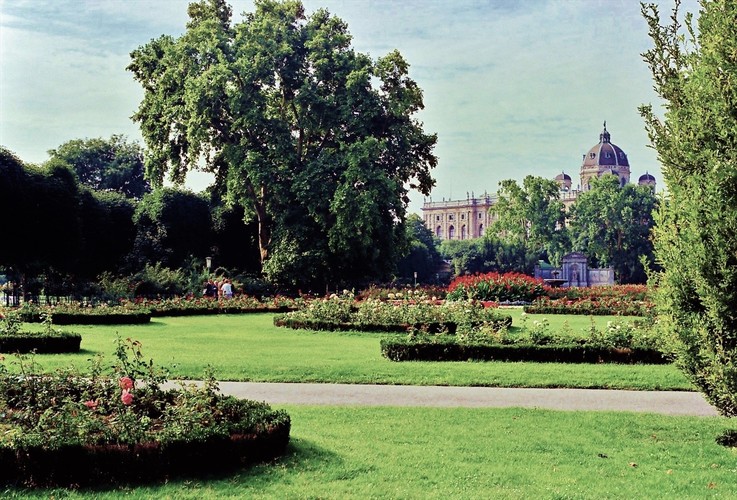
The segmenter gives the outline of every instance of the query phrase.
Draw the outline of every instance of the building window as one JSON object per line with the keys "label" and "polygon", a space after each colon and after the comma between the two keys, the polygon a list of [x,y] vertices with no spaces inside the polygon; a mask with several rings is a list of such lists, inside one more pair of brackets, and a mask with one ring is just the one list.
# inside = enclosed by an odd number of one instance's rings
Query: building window
{"label": "building window", "polygon": [[442,228],[441,226],[437,226],[436,231],[436,237],[441,238],[442,238]]}
{"label": "building window", "polygon": [[440,221],[441,220],[441,216],[440,215],[436,215],[436,221]]}
{"label": "building window", "polygon": [[465,214],[461,214],[461,220],[465,220]]}
{"label": "building window", "polygon": [[484,213],[480,212],[478,214],[478,219],[482,219],[483,218],[483,214]]}
{"label": "building window", "polygon": [[478,233],[479,237],[480,237],[484,235],[484,226],[483,224],[479,224],[479,228]]}
{"label": "building window", "polygon": [[461,239],[464,240],[467,238],[466,229],[466,225],[462,225],[461,230]]}
{"label": "building window", "polygon": [[454,226],[450,225],[448,229],[448,237],[449,239],[453,239],[455,235],[455,230]]}
{"label": "building window", "polygon": [[449,216],[448,214],[448,219],[449,221],[453,221],[454,219],[454,215],[450,214]]}

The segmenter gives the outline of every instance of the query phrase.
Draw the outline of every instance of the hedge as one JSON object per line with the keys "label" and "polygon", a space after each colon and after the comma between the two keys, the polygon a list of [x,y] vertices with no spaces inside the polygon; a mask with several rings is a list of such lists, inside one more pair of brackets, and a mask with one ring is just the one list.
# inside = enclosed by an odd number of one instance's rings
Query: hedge
{"label": "hedge", "polygon": [[[88,313],[80,311],[81,312],[51,312],[51,322],[56,325],[104,325],[127,324],[145,324],[150,322],[151,318],[151,313],[147,311],[125,312]],[[25,322],[37,323],[44,321],[40,312],[20,312],[20,319]]]}
{"label": "hedge", "polygon": [[621,349],[589,346],[577,344],[555,344],[551,345],[517,344],[512,345],[475,343],[461,344],[452,338],[446,339],[436,338],[427,340],[405,339],[386,339],[381,341],[381,351],[383,356],[393,361],[464,361],[469,360],[492,361],[522,361],[572,363],[616,363],[633,364],[637,363],[654,364],[666,364],[672,362],[661,352],[654,349],[645,349],[629,348]]}
{"label": "hedge", "polygon": [[569,314],[573,315],[622,316],[647,316],[648,312],[639,307],[621,308],[613,308],[601,306],[595,307],[579,308],[562,305],[549,305],[543,306],[531,304],[523,307],[524,312],[530,314]]}
{"label": "hedge", "polygon": [[180,476],[202,476],[206,474],[220,474],[234,470],[243,465],[270,460],[284,453],[289,442],[290,418],[285,412],[277,412],[277,418],[265,432],[254,434],[233,434],[228,437],[213,437],[199,441],[182,441],[167,443],[150,442],[133,445],[110,444],[90,445],[72,445],[54,449],[39,447],[24,449],[15,449],[8,446],[0,446],[0,483],[7,485],[18,485],[34,487],[70,487],[157,482]]}
{"label": "hedge", "polygon": [[81,343],[81,335],[69,332],[59,332],[50,334],[44,333],[36,333],[20,332],[18,333],[6,334],[0,335],[0,352],[7,353],[27,353],[31,352],[44,353],[60,353],[79,352]]}
{"label": "hedge", "polygon": [[[430,333],[439,333],[443,332],[454,335],[459,325],[455,322],[441,322],[409,324],[366,324],[333,322],[322,320],[295,319],[284,315],[274,317],[273,322],[275,326],[297,329],[302,329],[322,331],[354,331],[369,332],[392,333],[405,333],[411,330],[421,330]],[[494,329],[499,329],[511,326],[512,322],[511,316],[505,316],[495,321],[493,325]]]}
{"label": "hedge", "polygon": [[295,308],[287,306],[273,307],[251,308],[234,307],[222,306],[224,307],[198,308],[182,308],[178,309],[174,308],[156,309],[155,307],[151,309],[151,317],[174,317],[219,314],[239,314],[262,313],[283,313],[295,310]]}

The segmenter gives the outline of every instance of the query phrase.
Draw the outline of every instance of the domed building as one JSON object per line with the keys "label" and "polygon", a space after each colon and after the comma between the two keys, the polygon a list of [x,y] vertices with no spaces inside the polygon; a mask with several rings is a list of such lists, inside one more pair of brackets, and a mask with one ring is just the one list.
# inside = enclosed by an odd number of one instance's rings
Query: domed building
{"label": "domed building", "polygon": [[[426,199],[422,208],[425,225],[441,240],[471,239],[483,236],[486,230],[495,220],[489,210],[497,201],[498,195],[484,193],[483,197],[475,197],[473,193],[467,194],[466,200],[450,200],[434,201]],[[599,137],[599,142],[588,150],[584,155],[580,170],[580,184],[574,188],[571,176],[563,171],[554,178],[560,188],[559,198],[567,210],[573,205],[581,193],[591,189],[592,179],[608,174],[617,176],[622,187],[630,182],[630,167],[627,155],[621,148],[611,142],[611,136],[604,121],[604,128]],[[638,178],[638,184],[650,186],[654,191],[657,179],[648,172]]]}
{"label": "domed building", "polygon": [[604,128],[600,136],[599,143],[591,148],[583,157],[580,175],[580,185],[582,191],[588,191],[591,187],[591,179],[607,174],[617,175],[621,187],[630,182],[630,167],[626,153],[618,146],[612,143],[610,134],[606,128],[606,122],[604,122]]}
{"label": "domed building", "polygon": [[653,176],[647,172],[645,174],[639,177],[638,181],[638,185],[646,185],[652,187],[654,190],[656,185],[656,180],[654,176]]}

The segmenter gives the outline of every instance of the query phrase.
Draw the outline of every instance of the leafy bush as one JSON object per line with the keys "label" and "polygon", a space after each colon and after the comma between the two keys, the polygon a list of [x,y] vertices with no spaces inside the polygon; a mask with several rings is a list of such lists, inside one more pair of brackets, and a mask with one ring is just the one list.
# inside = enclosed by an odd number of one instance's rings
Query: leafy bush
{"label": "leafy bush", "polygon": [[220,395],[211,373],[206,375],[204,385],[167,390],[160,388],[166,374],[142,357],[139,342],[119,339],[116,353],[117,361],[106,370],[100,357],[93,361],[89,377],[68,369],[51,374],[40,373],[32,358],[19,356],[17,372],[11,373],[5,365],[0,366],[0,472],[0,481],[34,486],[71,485],[163,479],[171,475],[210,472],[239,465],[241,461],[266,458],[283,452],[288,441],[290,422],[287,413],[272,410],[268,405]]}
{"label": "leafy bush", "polygon": [[471,276],[462,276],[454,279],[448,287],[447,300],[474,300],[504,302],[529,302],[545,294],[544,282],[526,275],[515,273],[509,273],[501,274],[494,272],[493,273],[479,274]]}

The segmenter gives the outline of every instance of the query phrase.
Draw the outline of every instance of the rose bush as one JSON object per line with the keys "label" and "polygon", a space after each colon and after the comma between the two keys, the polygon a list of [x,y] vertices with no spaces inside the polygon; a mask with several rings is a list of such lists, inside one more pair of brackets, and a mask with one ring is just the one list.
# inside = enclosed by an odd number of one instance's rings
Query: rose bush
{"label": "rose bush", "polygon": [[544,281],[518,273],[508,273],[502,274],[493,272],[490,273],[456,277],[448,286],[447,300],[474,300],[504,302],[529,302],[545,294]]}
{"label": "rose bush", "polygon": [[[214,467],[230,467],[244,459],[258,459],[283,453],[288,441],[290,421],[287,413],[272,410],[268,405],[220,395],[212,373],[206,374],[204,384],[166,390],[162,388],[166,373],[143,359],[140,342],[118,339],[115,364],[104,368],[102,358],[94,359],[89,374],[83,375],[70,369],[42,374],[31,357],[19,356],[15,370],[11,370],[4,364],[0,365],[0,458],[0,482],[37,486],[89,484],[120,481],[157,480],[173,475],[198,471],[211,472]],[[125,471],[125,463],[134,470]]]}

